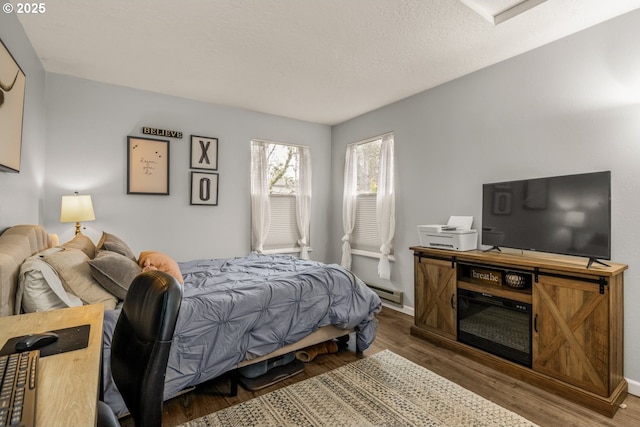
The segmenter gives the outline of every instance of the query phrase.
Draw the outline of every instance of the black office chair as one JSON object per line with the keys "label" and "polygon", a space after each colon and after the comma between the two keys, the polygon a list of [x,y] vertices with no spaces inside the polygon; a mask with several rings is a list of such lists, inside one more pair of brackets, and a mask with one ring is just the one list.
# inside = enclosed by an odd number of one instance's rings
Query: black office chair
{"label": "black office chair", "polygon": [[[164,384],[169,354],[182,297],[182,287],[174,277],[161,271],[149,271],[140,274],[135,277],[128,291],[112,337],[111,358],[110,362],[113,379],[137,427],[161,426]],[[98,426],[119,426],[119,422],[111,409],[101,400],[98,405]]]}

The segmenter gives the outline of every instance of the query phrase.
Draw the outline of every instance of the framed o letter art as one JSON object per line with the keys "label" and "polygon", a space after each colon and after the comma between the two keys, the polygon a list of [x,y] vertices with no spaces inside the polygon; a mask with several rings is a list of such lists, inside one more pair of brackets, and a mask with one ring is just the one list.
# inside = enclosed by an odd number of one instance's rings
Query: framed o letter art
{"label": "framed o letter art", "polygon": [[26,77],[2,41],[0,39],[0,171],[11,172],[20,172],[23,114]]}
{"label": "framed o letter art", "polygon": [[218,139],[193,135],[191,137],[191,162],[190,167],[193,169],[218,170]]}
{"label": "framed o letter art", "polygon": [[218,206],[218,173],[199,172],[191,171],[191,205],[199,205]]}
{"label": "framed o letter art", "polygon": [[127,194],[169,195],[169,142],[170,141],[128,136],[128,154],[127,158],[128,162],[127,179]]}

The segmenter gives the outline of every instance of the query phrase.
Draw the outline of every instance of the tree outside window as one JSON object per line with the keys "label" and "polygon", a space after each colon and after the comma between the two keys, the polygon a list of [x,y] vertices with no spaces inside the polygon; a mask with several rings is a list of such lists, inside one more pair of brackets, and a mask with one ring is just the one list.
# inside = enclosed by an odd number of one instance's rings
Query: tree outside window
{"label": "tree outside window", "polygon": [[269,175],[269,188],[270,194],[295,194],[299,164],[299,159],[297,147],[293,146],[273,143],[268,146],[267,154],[269,167],[268,171]]}
{"label": "tree outside window", "polygon": [[377,182],[379,171],[380,150],[381,146],[381,139],[377,139],[377,140],[370,142],[358,144],[356,148],[357,158],[357,194],[368,194],[377,192]]}

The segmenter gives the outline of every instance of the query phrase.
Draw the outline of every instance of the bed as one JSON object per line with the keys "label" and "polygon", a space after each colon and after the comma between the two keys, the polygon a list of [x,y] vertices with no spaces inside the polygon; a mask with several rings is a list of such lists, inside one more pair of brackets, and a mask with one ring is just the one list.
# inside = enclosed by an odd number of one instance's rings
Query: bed
{"label": "bed", "polygon": [[[7,229],[0,237],[0,316],[11,315],[24,310],[31,311],[57,308],[85,303],[101,303],[105,305],[103,353],[104,357],[104,401],[119,415],[126,413],[126,408],[112,381],[109,370],[110,340],[128,284],[143,268],[161,269],[177,277],[183,284],[183,298],[168,365],[164,395],[166,400],[191,387],[217,377],[233,369],[354,332],[357,351],[362,352],[374,341],[377,326],[375,317],[382,307],[379,297],[349,271],[337,265],[299,259],[288,255],[267,255],[252,253],[246,256],[227,259],[205,259],[176,262],[163,254],[155,252],[134,255],[123,240],[106,232],[96,246],[85,235],[59,245],[56,238],[37,225],[19,225]],[[25,284],[28,273],[40,280],[35,291]],[[49,284],[50,268],[59,276],[62,286]],[[46,291],[51,299],[39,302],[40,294]]]}

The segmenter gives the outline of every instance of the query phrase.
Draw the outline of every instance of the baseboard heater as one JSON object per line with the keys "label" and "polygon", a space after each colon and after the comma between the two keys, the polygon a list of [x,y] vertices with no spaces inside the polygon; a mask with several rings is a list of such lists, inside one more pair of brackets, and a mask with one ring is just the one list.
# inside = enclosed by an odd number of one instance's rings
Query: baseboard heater
{"label": "baseboard heater", "polygon": [[383,301],[390,302],[395,304],[402,305],[403,297],[403,292],[380,286],[380,285],[365,282],[365,284],[377,294]]}

